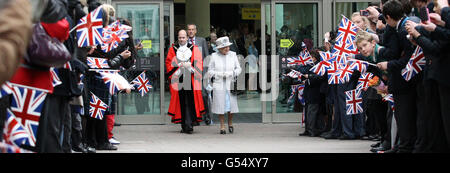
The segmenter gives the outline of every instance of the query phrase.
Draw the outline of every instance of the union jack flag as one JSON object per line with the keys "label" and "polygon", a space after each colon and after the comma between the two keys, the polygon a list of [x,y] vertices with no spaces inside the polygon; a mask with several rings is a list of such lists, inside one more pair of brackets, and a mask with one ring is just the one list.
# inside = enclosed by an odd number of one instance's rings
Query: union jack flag
{"label": "union jack flag", "polygon": [[97,58],[91,57],[87,57],[87,64],[90,68],[97,69],[110,68],[108,64],[107,59],[103,58]]}
{"label": "union jack flag", "polygon": [[319,51],[319,56],[320,54],[321,61],[328,61],[334,58],[335,56],[332,54],[328,52]]}
{"label": "union jack flag", "polygon": [[93,46],[95,45],[102,44],[103,42],[102,34],[103,34],[102,8],[98,6],[98,8],[91,12],[87,15],[80,19],[80,20],[77,25],[77,30],[78,46],[81,47]]}
{"label": "union jack flag", "polygon": [[8,109],[7,108],[5,125],[3,131],[3,139],[4,139],[6,143],[14,145],[19,147],[23,144],[29,143],[28,140],[30,137],[30,135],[16,118],[14,114]]}
{"label": "union jack flag", "polygon": [[62,82],[58,76],[59,72],[59,70],[53,67],[51,67],[50,70],[50,72],[52,76],[52,83],[53,87],[57,86],[61,84],[62,84]]}
{"label": "union jack flag", "polygon": [[[107,32],[112,32],[123,31],[128,32],[132,30],[132,26],[131,28],[130,26],[121,24],[119,20],[116,20],[116,21],[109,25],[104,28],[104,33]],[[103,41],[110,41],[106,39],[106,40]]]}
{"label": "union jack flag", "polygon": [[394,107],[395,109],[394,105],[395,107],[394,101],[393,94],[390,94],[386,95],[383,99],[383,101],[387,101],[393,111],[395,110]]}
{"label": "union jack flag", "polygon": [[69,69],[67,70],[72,71],[71,63],[69,61],[65,63],[63,67],[65,69]]}
{"label": "union jack flag", "polygon": [[12,87],[10,82],[6,81],[2,86],[0,89],[0,98],[1,98],[6,95],[8,95],[12,93]]}
{"label": "union jack flag", "polygon": [[295,96],[296,93],[297,95],[299,85],[291,85],[290,91],[291,89],[290,95],[288,99],[288,103],[293,103]]}
{"label": "union jack flag", "polygon": [[148,93],[152,87],[150,84],[149,79],[148,80],[145,74],[145,71],[144,71],[136,78],[132,81],[132,82],[140,93],[142,97],[144,94]]}
{"label": "union jack flag", "polygon": [[313,72],[318,75],[322,76],[326,73],[328,69],[330,69],[332,64],[331,62],[333,61],[333,57],[330,53],[326,52],[319,51],[320,56],[321,60],[321,61],[310,69],[311,72]]}
{"label": "union jack flag", "polygon": [[373,78],[373,74],[368,72],[367,73],[363,73],[358,80],[358,83],[356,89],[360,89],[369,87],[369,81]]}
{"label": "union jack flag", "polygon": [[20,148],[16,146],[12,145],[2,142],[0,142],[0,153],[33,153],[33,152],[23,149]]}
{"label": "union jack flag", "polygon": [[305,86],[303,85],[299,85],[298,88],[297,93],[298,91],[297,95],[298,93],[298,99],[302,105],[305,105],[305,100],[303,96]]}
{"label": "union jack flag", "polygon": [[287,58],[288,66],[291,65],[304,65],[302,66],[313,64],[313,62],[312,57],[307,49],[302,50],[299,55],[300,56]]}
{"label": "union jack flag", "polygon": [[84,76],[83,74],[80,74],[79,78],[80,80],[78,84],[80,87],[80,88],[84,88],[84,82],[83,84]]}
{"label": "union jack flag", "polygon": [[333,61],[330,67],[327,71],[328,77],[328,83],[331,84],[340,84],[339,77],[339,73],[342,71],[338,70],[341,68],[341,64],[337,61]]}
{"label": "union jack flag", "polygon": [[90,106],[89,113],[90,117],[95,118],[101,120],[103,119],[104,115],[104,113],[108,107],[108,105],[106,104],[91,92]]}
{"label": "union jack flag", "polygon": [[106,27],[105,28],[103,31],[103,38],[104,42],[102,45],[102,49],[104,52],[108,52],[115,48],[117,48],[120,42],[129,37],[130,36],[126,33],[132,30],[131,26],[123,25],[117,20],[117,21]]}
{"label": "union jack flag", "polygon": [[339,25],[338,34],[337,32],[336,42],[331,52],[333,54],[337,54],[337,55],[346,57],[350,55],[351,54],[357,54],[358,52],[356,44],[356,36],[358,29],[358,27],[352,23],[349,19],[342,15],[342,19]]}
{"label": "union jack flag", "polygon": [[30,146],[34,146],[36,142],[37,129],[39,125],[39,121],[47,93],[43,91],[36,88],[29,88],[14,86],[13,89],[13,95],[12,93],[13,98],[11,104],[11,109],[14,114],[19,122],[23,125],[25,129],[30,135],[30,137],[28,141]]}
{"label": "union jack flag", "polygon": [[132,87],[128,82],[127,80],[123,78],[120,74],[116,73],[100,73],[102,77],[102,78],[109,89],[110,94],[113,95],[120,90],[129,89],[133,88]]}
{"label": "union jack flag", "polygon": [[402,75],[405,80],[408,81],[414,76],[422,71],[422,70],[425,66],[426,62],[423,52],[422,48],[418,46],[417,46],[407,65],[403,70],[402,68]]}
{"label": "union jack flag", "polygon": [[347,65],[343,66],[344,67],[338,70],[339,72],[339,79],[341,83],[345,83],[349,81],[351,77],[352,73],[353,75],[354,70],[351,65],[345,64]]}
{"label": "union jack flag", "polygon": [[369,65],[367,61],[365,61],[354,59],[350,59],[348,60],[350,65],[351,65],[351,68],[361,72],[361,73],[365,73],[367,70],[367,66]]}
{"label": "union jack flag", "polygon": [[339,70],[337,71],[332,73],[328,73],[328,84],[342,84],[342,83],[339,79],[341,71]]}
{"label": "union jack flag", "polygon": [[292,78],[301,78],[302,74],[299,72],[295,70],[293,70],[286,75],[287,76],[288,76]]}
{"label": "union jack flag", "polygon": [[361,95],[361,91],[360,89],[356,89],[354,90],[346,91],[346,101],[347,115],[358,114],[362,113],[363,112],[362,103],[363,100]]}

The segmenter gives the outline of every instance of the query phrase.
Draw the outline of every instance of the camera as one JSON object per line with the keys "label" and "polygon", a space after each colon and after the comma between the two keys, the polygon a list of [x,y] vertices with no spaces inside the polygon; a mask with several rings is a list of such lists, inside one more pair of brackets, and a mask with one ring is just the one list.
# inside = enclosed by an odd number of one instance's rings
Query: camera
{"label": "camera", "polygon": [[367,16],[365,17],[369,16],[369,11],[367,10],[360,10],[360,15],[363,16]]}
{"label": "camera", "polygon": [[422,23],[425,23],[430,20],[429,13],[429,11],[427,7],[422,7],[421,9],[420,7],[419,13],[420,15],[419,16],[421,20]]}

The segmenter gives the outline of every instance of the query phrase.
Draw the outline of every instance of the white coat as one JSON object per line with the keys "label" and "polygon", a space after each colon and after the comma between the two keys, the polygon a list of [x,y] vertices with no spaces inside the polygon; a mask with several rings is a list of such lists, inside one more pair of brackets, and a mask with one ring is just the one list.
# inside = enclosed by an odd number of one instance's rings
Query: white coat
{"label": "white coat", "polygon": [[228,92],[230,96],[230,101],[231,113],[236,113],[239,111],[237,101],[237,96],[230,93],[231,84],[234,77],[238,76],[242,70],[239,63],[236,53],[230,50],[226,55],[221,54],[220,52],[216,52],[211,55],[211,59],[208,67],[209,69],[207,74],[214,78],[213,87],[213,93],[212,112],[216,114],[225,114],[225,100],[226,92]]}

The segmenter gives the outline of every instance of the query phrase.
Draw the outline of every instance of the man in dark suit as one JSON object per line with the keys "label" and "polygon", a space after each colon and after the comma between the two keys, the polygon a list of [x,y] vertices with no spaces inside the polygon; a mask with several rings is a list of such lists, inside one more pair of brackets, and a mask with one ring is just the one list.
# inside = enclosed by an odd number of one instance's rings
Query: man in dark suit
{"label": "man in dark suit", "polygon": [[[207,43],[205,39],[205,38],[196,36],[197,30],[197,26],[194,24],[189,24],[187,25],[188,43],[190,44],[198,46],[198,47],[202,53],[202,60],[205,60],[206,57],[209,56],[209,51]],[[210,111],[208,103],[208,97],[207,92],[203,86],[202,88],[202,95],[206,112],[205,116],[203,116],[205,122],[208,126],[210,123]],[[206,66],[204,66],[208,64],[207,59],[203,65],[203,76],[207,76],[205,74],[208,70]]]}
{"label": "man in dark suit", "polygon": [[386,22],[389,26],[394,28],[398,39],[397,45],[399,45],[398,50],[401,56],[396,59],[392,59],[388,61],[378,63],[377,66],[382,70],[387,70],[389,74],[389,79],[388,83],[389,89],[389,93],[392,93],[394,97],[395,107],[395,116],[398,121],[398,134],[400,141],[398,152],[407,153],[411,153],[414,149],[414,145],[417,138],[417,115],[422,113],[423,109],[416,105],[424,105],[422,97],[423,93],[423,87],[419,81],[421,80],[421,74],[409,81],[404,80],[401,74],[402,69],[405,68],[415,48],[407,38],[408,33],[405,28],[406,21],[413,20],[413,17],[405,17],[402,4],[398,1],[389,1],[383,5],[383,15],[385,18]]}
{"label": "man in dark suit", "polygon": [[203,59],[207,57],[209,55],[208,46],[206,41],[205,38],[196,36],[197,32],[197,26],[194,24],[188,24],[187,27],[188,39],[188,43],[197,45],[202,53],[202,57]]}

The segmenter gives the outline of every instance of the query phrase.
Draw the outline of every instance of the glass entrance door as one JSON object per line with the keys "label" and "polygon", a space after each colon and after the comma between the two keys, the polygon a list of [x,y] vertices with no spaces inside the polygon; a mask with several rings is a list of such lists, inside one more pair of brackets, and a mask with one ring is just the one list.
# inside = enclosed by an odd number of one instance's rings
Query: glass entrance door
{"label": "glass entrance door", "polygon": [[133,28],[133,37],[135,44],[143,43],[143,49],[137,52],[138,56],[136,60],[136,68],[122,72],[123,76],[130,81],[137,77],[141,73],[145,72],[146,76],[150,81],[153,88],[148,93],[143,96],[137,91],[130,94],[118,94],[117,112],[119,116],[117,116],[117,121],[124,124],[164,124],[164,114],[163,103],[164,101],[163,94],[164,83],[160,81],[164,80],[164,68],[162,59],[164,59],[164,42],[163,17],[163,1],[144,2],[140,1],[135,2],[131,1],[113,1],[113,5],[116,9],[117,17],[127,19],[131,24]]}
{"label": "glass entrance door", "polygon": [[309,1],[296,2],[279,0],[281,1],[272,2],[272,10],[275,14],[272,18],[272,46],[273,54],[277,55],[276,57],[272,57],[272,63],[275,62],[278,67],[278,70],[271,69],[272,77],[277,77],[279,79],[277,83],[271,85],[274,87],[278,87],[278,94],[274,96],[276,98],[272,103],[272,122],[300,122],[302,117],[303,107],[298,98],[297,90],[291,80],[285,76],[289,69],[288,70],[286,59],[293,56],[298,56],[302,48],[302,44],[310,49],[314,47],[318,46],[320,25],[319,20],[321,12],[321,2],[314,1],[308,2]]}

